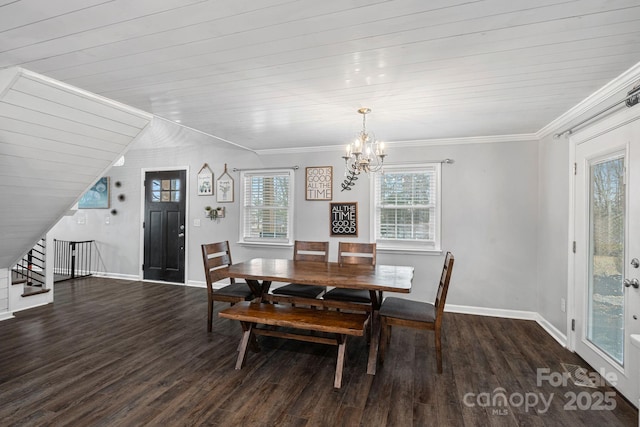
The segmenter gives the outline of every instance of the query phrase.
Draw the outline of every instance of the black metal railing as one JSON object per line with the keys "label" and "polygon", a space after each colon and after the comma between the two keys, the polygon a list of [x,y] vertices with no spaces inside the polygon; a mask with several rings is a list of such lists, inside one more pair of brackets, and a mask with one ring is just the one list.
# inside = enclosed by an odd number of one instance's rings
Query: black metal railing
{"label": "black metal railing", "polygon": [[94,240],[82,241],[67,241],[54,239],[55,250],[54,271],[54,282],[56,282],[89,276],[93,274],[92,264]]}
{"label": "black metal railing", "polygon": [[27,252],[12,270],[12,275],[14,278],[27,280],[25,285],[45,288],[46,281],[45,274],[46,244],[45,239],[40,239],[32,249]]}

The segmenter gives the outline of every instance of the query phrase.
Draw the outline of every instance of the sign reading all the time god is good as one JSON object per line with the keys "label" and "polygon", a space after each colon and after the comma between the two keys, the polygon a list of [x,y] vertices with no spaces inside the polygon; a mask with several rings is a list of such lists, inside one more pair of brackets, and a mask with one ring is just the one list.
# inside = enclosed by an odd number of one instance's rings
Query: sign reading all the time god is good
{"label": "sign reading all the time god is good", "polygon": [[358,225],[357,206],[357,202],[338,202],[334,203],[330,203],[330,236],[353,237],[357,237],[358,233],[357,227]]}

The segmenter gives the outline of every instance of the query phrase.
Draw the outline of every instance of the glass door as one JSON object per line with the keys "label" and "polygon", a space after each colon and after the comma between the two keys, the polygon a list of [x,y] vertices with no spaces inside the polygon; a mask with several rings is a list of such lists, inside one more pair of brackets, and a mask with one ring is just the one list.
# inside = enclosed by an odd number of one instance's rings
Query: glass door
{"label": "glass door", "polygon": [[624,152],[607,156],[603,159],[596,159],[589,162],[589,235],[587,305],[586,321],[587,339],[595,346],[621,366],[624,366],[624,313],[625,309],[623,296],[625,215]]}
{"label": "glass door", "polygon": [[576,150],[576,169],[574,218],[576,247],[574,264],[575,326],[575,351],[596,370],[606,377],[615,388],[632,402],[638,402],[638,360],[634,360],[635,349],[630,345],[629,334],[639,332],[640,292],[633,285],[640,277],[640,268],[634,257],[640,258],[640,196],[640,146],[631,145],[632,125],[626,125],[577,145]]}

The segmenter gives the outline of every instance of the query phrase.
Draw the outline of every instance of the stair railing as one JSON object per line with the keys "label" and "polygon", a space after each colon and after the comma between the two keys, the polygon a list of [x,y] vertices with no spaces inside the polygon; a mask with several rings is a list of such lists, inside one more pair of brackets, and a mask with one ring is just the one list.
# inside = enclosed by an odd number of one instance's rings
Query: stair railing
{"label": "stair railing", "polygon": [[20,279],[25,279],[28,286],[45,287],[46,281],[45,273],[46,247],[46,242],[44,237],[37,242],[35,246],[26,253],[18,262],[13,269],[13,275]]}

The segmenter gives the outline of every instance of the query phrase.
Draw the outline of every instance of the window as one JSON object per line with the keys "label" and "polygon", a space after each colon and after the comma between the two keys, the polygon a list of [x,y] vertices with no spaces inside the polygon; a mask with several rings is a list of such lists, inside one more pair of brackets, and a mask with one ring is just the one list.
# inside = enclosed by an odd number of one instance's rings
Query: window
{"label": "window", "polygon": [[284,244],[289,245],[293,243],[293,185],[294,181],[293,170],[256,170],[241,172],[241,197],[242,205],[240,233],[240,242],[245,243],[259,243]]}
{"label": "window", "polygon": [[386,166],[384,174],[376,174],[373,180],[373,202],[372,217],[373,234],[380,249],[389,249],[427,251],[440,251],[440,179],[441,163],[431,163],[427,164],[406,166]]}
{"label": "window", "polygon": [[180,202],[180,179],[154,179],[151,184],[152,188],[151,194],[152,202]]}

